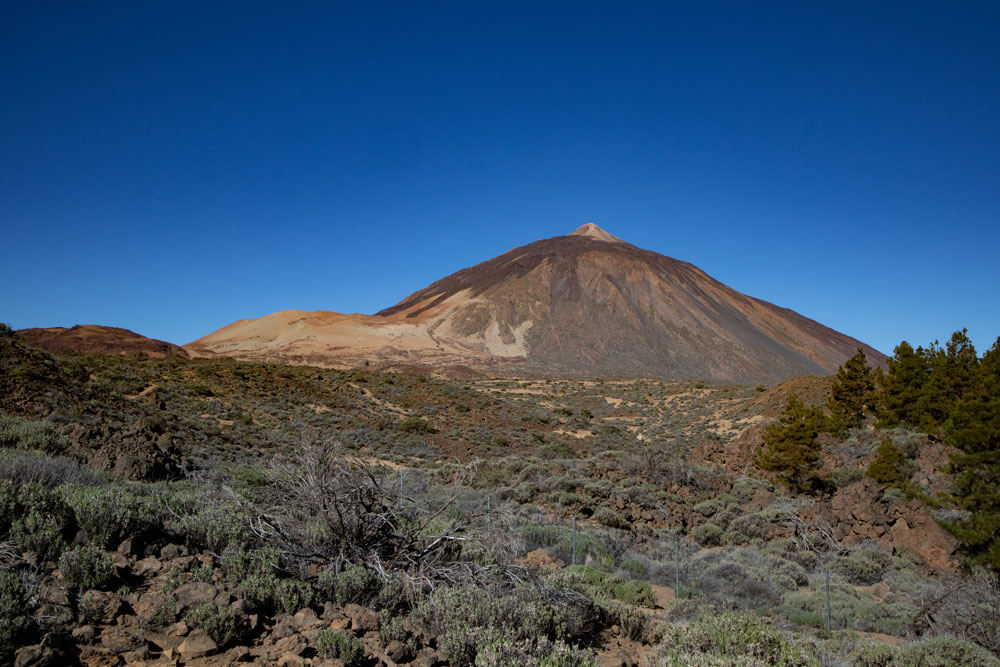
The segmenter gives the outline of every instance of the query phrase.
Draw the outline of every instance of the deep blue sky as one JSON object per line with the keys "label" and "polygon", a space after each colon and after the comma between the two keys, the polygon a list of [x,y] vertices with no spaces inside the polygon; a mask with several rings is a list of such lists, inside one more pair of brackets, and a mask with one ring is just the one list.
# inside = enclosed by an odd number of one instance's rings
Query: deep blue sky
{"label": "deep blue sky", "polygon": [[776,3],[597,3],[359,2],[353,3],[7,2],[0,20],[0,217],[4,276],[0,283],[0,319],[18,328],[95,323],[124,327],[182,344],[236,320],[292,308],[374,313],[442,276],[523,244],[594,222],[631,243],[690,262],[742,292],[785,306],[889,352],[902,338],[921,345],[965,326],[982,353],[1000,333],[1000,2],[796,2]]}

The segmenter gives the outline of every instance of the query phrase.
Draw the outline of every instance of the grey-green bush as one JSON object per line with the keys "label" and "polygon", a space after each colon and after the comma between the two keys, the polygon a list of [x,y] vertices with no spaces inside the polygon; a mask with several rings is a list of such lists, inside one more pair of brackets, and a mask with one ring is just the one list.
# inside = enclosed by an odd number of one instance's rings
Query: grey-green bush
{"label": "grey-green bush", "polygon": [[798,645],[786,638],[773,626],[752,614],[737,612],[728,612],[717,614],[706,614],[696,621],[663,627],[660,645],[650,664],[659,667],[678,667],[690,665],[771,665],[783,667],[818,667],[818,663]]}
{"label": "grey-green bush", "polygon": [[354,667],[361,664],[364,657],[364,650],[361,641],[356,638],[335,630],[324,630],[318,636],[315,647],[320,656],[327,658],[339,659],[348,667]]}
{"label": "grey-green bush", "polygon": [[114,569],[110,555],[102,549],[93,545],[87,545],[69,549],[62,554],[59,561],[59,566],[63,579],[72,585],[77,586],[82,590],[93,589],[104,589],[110,584],[114,575]]}
{"label": "grey-green bush", "polygon": [[201,629],[220,647],[226,647],[239,639],[243,632],[243,625],[241,619],[228,608],[214,603],[203,602],[192,607],[185,615],[184,619],[190,625]]}
{"label": "grey-green bush", "polygon": [[716,525],[709,522],[698,527],[694,533],[694,539],[701,545],[706,547],[717,546],[721,544],[723,535],[722,529]]}
{"label": "grey-green bush", "polygon": [[0,659],[12,659],[13,649],[21,645],[23,640],[31,630],[31,622],[28,614],[30,610],[29,603],[29,596],[17,572],[10,570],[0,570]]}
{"label": "grey-green bush", "polygon": [[124,485],[88,486],[74,484],[60,487],[64,499],[73,510],[77,522],[90,543],[105,548],[113,547],[125,539],[161,522],[161,515],[158,505],[154,499],[137,495]]}

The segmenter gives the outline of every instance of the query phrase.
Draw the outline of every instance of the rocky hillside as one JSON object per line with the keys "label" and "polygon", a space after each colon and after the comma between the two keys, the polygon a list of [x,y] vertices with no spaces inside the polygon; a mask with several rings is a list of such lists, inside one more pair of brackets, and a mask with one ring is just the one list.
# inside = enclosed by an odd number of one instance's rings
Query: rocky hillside
{"label": "rocky hillside", "polygon": [[[863,427],[823,438],[823,485],[810,495],[792,494],[752,464],[763,429],[777,417],[791,392],[819,405],[830,395],[829,378],[799,378],[771,388],[637,380],[441,378],[422,371],[337,370],[214,359],[167,359],[49,354],[7,334],[0,337],[0,549],[0,661],[18,665],[239,664],[390,666],[503,665],[576,665],[777,664],[781,665],[998,664],[990,652],[1000,599],[995,578],[959,578],[954,542],[934,521],[946,508],[922,502],[948,486],[941,443],[913,430]],[[910,494],[877,483],[864,470],[887,437],[905,453]],[[825,631],[825,570],[831,571],[832,632]]]}
{"label": "rocky hillside", "polygon": [[176,357],[188,358],[187,352],[180,346],[160,340],[148,338],[126,329],[96,325],[76,325],[72,327],[32,328],[20,330],[16,333],[34,347],[52,352],[69,352],[88,355],[127,354],[140,354],[155,358]]}

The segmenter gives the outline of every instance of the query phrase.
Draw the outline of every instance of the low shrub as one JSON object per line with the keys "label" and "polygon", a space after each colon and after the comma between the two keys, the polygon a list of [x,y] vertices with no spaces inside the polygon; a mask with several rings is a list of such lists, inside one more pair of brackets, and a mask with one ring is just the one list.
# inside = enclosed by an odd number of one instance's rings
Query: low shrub
{"label": "low shrub", "polygon": [[828,481],[836,488],[845,488],[863,479],[866,471],[855,466],[848,466],[833,470],[828,477]]}
{"label": "low shrub", "polygon": [[851,654],[850,663],[853,667],[894,667],[902,664],[902,652],[898,647],[885,644],[872,642],[863,644]]}
{"label": "low shrub", "polygon": [[286,613],[293,614],[312,603],[314,596],[314,591],[308,583],[294,578],[278,579],[274,591],[274,600]]}
{"label": "low shrub", "polygon": [[698,578],[697,585],[700,594],[712,600],[719,606],[725,609],[753,610],[760,609],[769,609],[779,604],[782,598],[782,590],[769,579],[766,572],[754,572],[743,565],[732,560],[724,560],[705,568]]}
{"label": "low shrub", "polygon": [[593,513],[593,518],[601,524],[608,527],[619,529],[626,529],[629,524],[623,516],[611,509],[606,507],[600,507]]}
{"label": "low shrub", "polygon": [[63,484],[72,483],[90,486],[97,486],[105,483],[101,476],[71,459],[60,456],[54,456],[34,451],[6,450],[0,448],[0,480],[10,480],[17,484],[38,484],[47,489],[51,489]]}
{"label": "low shrub", "polygon": [[635,559],[631,559],[621,564],[620,568],[627,576],[635,578],[641,578],[647,576],[648,572],[648,568],[645,563]]}
{"label": "low shrub", "polygon": [[631,605],[652,608],[656,607],[657,601],[650,585],[644,581],[632,580],[616,584],[614,588],[614,597]]}
{"label": "low shrub", "polygon": [[398,641],[405,642],[410,639],[410,633],[406,628],[406,624],[403,617],[392,611],[388,610],[383,610],[378,613],[379,619],[379,634],[384,644],[388,644],[393,641]]}
{"label": "low shrub", "polygon": [[617,624],[625,636],[634,641],[645,641],[650,629],[649,618],[644,612],[629,604],[623,604],[618,602],[598,599],[597,602],[613,624]]}
{"label": "low shrub", "polygon": [[79,587],[83,590],[92,589],[105,589],[111,582],[114,575],[114,569],[110,555],[102,549],[93,545],[87,545],[69,549],[62,554],[59,561],[59,566],[63,579],[72,585]]}
{"label": "low shrub", "polygon": [[56,453],[63,451],[66,446],[65,440],[58,432],[55,424],[48,421],[34,421],[0,412],[0,447],[7,447]]}
{"label": "low shrub", "polygon": [[228,608],[215,603],[203,602],[194,606],[185,614],[184,619],[189,625],[202,629],[221,649],[236,642],[243,635],[243,624],[240,618]]}
{"label": "low shrub", "polygon": [[692,622],[676,625],[666,625],[661,631],[662,641],[650,664],[659,667],[679,667],[689,665],[772,665],[784,667],[807,667],[818,666],[817,662],[800,647],[785,637],[773,626],[752,614],[739,612],[726,612],[718,614],[707,614]]}
{"label": "low shrub", "polygon": [[[917,609],[915,603],[910,598],[903,598],[890,602],[886,600],[878,602],[868,593],[839,581],[832,581],[830,593],[831,622],[834,628],[848,628],[869,632],[876,632],[893,635],[899,635],[909,629]],[[822,628],[826,623],[826,593],[821,583],[808,592],[791,591],[784,595],[782,611],[791,621]]]}
{"label": "low shrub", "polygon": [[128,537],[133,536],[161,522],[161,512],[156,502],[150,498],[136,495],[124,484],[100,486],[87,486],[75,484],[59,487],[68,505],[72,508],[78,524],[91,544],[105,548],[114,547]]}
{"label": "low shrub", "polygon": [[378,594],[381,588],[381,581],[377,574],[368,568],[348,563],[340,572],[329,570],[320,575],[318,585],[326,597],[340,605],[354,603],[368,606]]}
{"label": "low shrub", "polygon": [[324,630],[318,636],[315,647],[320,656],[329,659],[339,659],[348,667],[354,667],[363,663],[364,653],[363,645],[359,639],[334,630]]}
{"label": "low shrub", "polygon": [[204,508],[183,516],[174,523],[173,527],[189,545],[217,553],[230,550],[248,547],[253,542],[249,524],[249,519],[238,506],[220,505]]}
{"label": "low shrub", "polygon": [[693,537],[701,545],[707,547],[719,546],[722,543],[723,533],[722,529],[716,525],[711,523],[707,523],[698,527],[695,531]]}
{"label": "low shrub", "polygon": [[32,509],[25,517],[15,520],[11,529],[11,536],[23,552],[35,552],[39,562],[58,559],[65,545],[62,528],[53,516],[42,512],[37,509]]}
{"label": "low shrub", "polygon": [[986,649],[971,642],[948,636],[938,636],[919,640],[904,647],[901,652],[902,661],[895,663],[903,666],[916,665],[930,667],[961,667],[972,665],[979,667],[1000,667],[1000,660]]}
{"label": "low shrub", "polygon": [[429,422],[415,416],[411,416],[400,421],[397,426],[398,430],[404,433],[432,433],[436,432]]}
{"label": "low shrub", "polygon": [[871,585],[881,581],[885,572],[893,567],[893,560],[891,555],[875,548],[861,548],[851,550],[848,554],[839,557],[832,561],[829,566],[831,570],[839,573],[851,582],[860,585]]}
{"label": "low shrub", "polygon": [[771,519],[770,515],[767,511],[741,515],[731,520],[728,526],[728,539],[731,544],[758,543],[767,538]]}
{"label": "low shrub", "polygon": [[544,592],[522,588],[505,591],[501,589],[486,590],[476,587],[449,587],[437,589],[426,602],[419,606],[415,613],[421,624],[438,636],[439,645],[452,664],[473,665],[479,652],[496,643],[508,645],[541,638],[572,643],[593,638],[600,624],[601,612],[589,599],[577,594],[546,596]]}
{"label": "low shrub", "polygon": [[600,663],[596,656],[589,651],[570,646],[562,642],[552,642],[545,640],[530,639],[517,642],[505,642],[500,640],[487,644],[477,653],[475,667],[507,667],[514,665],[521,667],[598,667]]}
{"label": "low shrub", "polygon": [[30,633],[32,625],[30,617],[29,596],[18,573],[11,570],[0,570],[0,659],[11,659],[14,648],[23,645],[23,639]]}
{"label": "low shrub", "polygon": [[16,517],[26,518],[33,511],[52,520],[62,530],[72,529],[74,524],[72,511],[61,498],[60,494],[38,483],[20,483],[5,479],[0,479],[0,535],[11,529]]}

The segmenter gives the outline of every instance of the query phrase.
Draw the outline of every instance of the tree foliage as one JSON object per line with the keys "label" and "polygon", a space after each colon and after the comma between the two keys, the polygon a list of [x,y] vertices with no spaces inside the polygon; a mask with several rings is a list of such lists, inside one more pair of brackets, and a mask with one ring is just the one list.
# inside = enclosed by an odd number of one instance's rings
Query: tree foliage
{"label": "tree foliage", "polygon": [[845,362],[839,369],[833,380],[829,405],[832,421],[838,430],[860,427],[864,422],[875,400],[876,376],[875,372],[868,364],[863,350],[859,348],[856,354]]}
{"label": "tree foliage", "polygon": [[903,424],[918,428],[926,433],[941,434],[954,408],[976,385],[979,361],[974,347],[967,335],[966,329],[954,333],[943,348],[935,341],[927,348],[919,347],[914,350],[905,340],[899,344],[888,363],[889,372],[880,376],[879,414],[882,425],[891,427]]}
{"label": "tree foliage", "polygon": [[827,429],[828,421],[822,410],[805,404],[793,393],[788,399],[779,422],[768,427],[763,436],[764,444],[755,458],[755,464],[763,470],[777,473],[777,479],[796,492],[807,492],[813,489],[821,462],[821,446],[818,440],[819,433]]}
{"label": "tree foliage", "polygon": [[[913,348],[904,341],[896,348],[887,373],[879,378],[878,410],[881,424],[888,427],[903,424],[944,437],[946,443],[958,450],[950,456],[949,472],[954,486],[953,501],[965,512],[963,518],[942,524],[959,540],[968,559],[1000,571],[1000,337],[980,359],[963,328],[954,333],[943,348],[936,341],[927,348]],[[892,484],[893,472],[898,468],[897,453],[880,447],[878,456],[869,468],[869,475],[883,483]]]}
{"label": "tree foliage", "polygon": [[975,372],[957,378],[965,383],[962,387],[963,395],[952,410],[946,428],[947,442],[960,451],[951,456],[951,470],[956,488],[956,498],[961,506],[969,512],[966,518],[945,526],[959,539],[970,559],[1000,571],[1000,337],[977,365]]}

